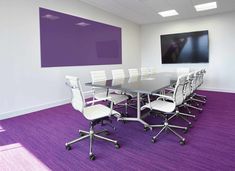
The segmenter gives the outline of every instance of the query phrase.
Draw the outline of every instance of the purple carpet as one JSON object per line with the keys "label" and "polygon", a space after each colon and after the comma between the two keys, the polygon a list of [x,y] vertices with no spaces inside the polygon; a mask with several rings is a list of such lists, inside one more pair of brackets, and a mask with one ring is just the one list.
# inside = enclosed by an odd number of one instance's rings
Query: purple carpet
{"label": "purple carpet", "polygon": [[[66,151],[64,143],[78,137],[78,129],[88,130],[88,123],[81,114],[73,110],[70,104],[61,106],[6,120],[0,121],[0,170],[53,170],[57,171],[62,170],[156,170],[229,170],[235,170],[235,107],[234,103],[235,99],[235,94],[201,91],[199,92],[205,95],[209,98],[207,104],[203,106],[204,112],[200,113],[193,111],[197,116],[197,121],[193,121],[193,127],[185,135],[181,131],[177,131],[186,138],[187,144],[183,146],[179,145],[177,137],[170,133],[165,132],[159,137],[159,141],[153,144],[150,139],[160,130],[156,129],[144,133],[142,124],[135,122],[124,123],[114,121],[113,123],[118,130],[114,131],[110,128],[106,127],[111,133],[110,138],[119,140],[121,147],[120,149],[115,149],[114,145],[100,140],[95,140],[94,145],[94,152],[97,157],[95,161],[88,160],[89,142],[87,139],[74,145],[71,151]],[[149,116],[145,119],[152,123],[159,123],[160,117]],[[180,121],[180,118],[176,118],[172,123],[185,125],[185,122]],[[133,116],[136,112],[133,110],[129,112]],[[96,129],[101,128],[98,125]]]}

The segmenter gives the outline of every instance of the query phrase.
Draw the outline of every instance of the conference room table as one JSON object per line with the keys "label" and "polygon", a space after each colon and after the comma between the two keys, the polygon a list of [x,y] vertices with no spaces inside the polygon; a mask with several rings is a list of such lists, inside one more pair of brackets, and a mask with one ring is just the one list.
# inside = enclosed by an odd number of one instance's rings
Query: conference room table
{"label": "conference room table", "polygon": [[108,90],[119,90],[123,92],[127,92],[136,93],[137,103],[137,116],[135,117],[123,117],[117,119],[119,120],[132,121],[136,121],[141,123],[143,124],[145,128],[151,128],[148,123],[144,121],[141,117],[141,106],[140,99],[142,94],[154,94],[158,93],[165,88],[176,83],[177,79],[177,73],[173,72],[159,72],[159,73],[148,75],[133,77],[129,77],[118,79],[113,79],[97,82],[93,82],[85,83],[86,86],[90,86],[98,88],[104,88]]}

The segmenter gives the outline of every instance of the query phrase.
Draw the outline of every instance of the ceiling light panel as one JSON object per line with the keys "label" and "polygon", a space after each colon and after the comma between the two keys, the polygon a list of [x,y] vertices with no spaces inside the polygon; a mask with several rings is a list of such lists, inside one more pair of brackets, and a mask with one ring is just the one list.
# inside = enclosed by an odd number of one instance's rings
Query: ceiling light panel
{"label": "ceiling light panel", "polygon": [[217,8],[217,3],[215,2],[211,2],[209,3],[199,4],[194,6],[197,12],[198,11],[202,11],[209,10]]}
{"label": "ceiling light panel", "polygon": [[168,17],[178,15],[178,12],[175,10],[170,10],[166,11],[159,12],[157,13],[163,17]]}

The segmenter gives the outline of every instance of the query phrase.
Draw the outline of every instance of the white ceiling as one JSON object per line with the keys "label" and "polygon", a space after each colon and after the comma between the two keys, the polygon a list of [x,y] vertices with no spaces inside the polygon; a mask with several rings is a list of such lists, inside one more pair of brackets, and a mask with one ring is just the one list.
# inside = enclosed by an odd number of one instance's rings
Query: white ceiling
{"label": "white ceiling", "polygon": [[[91,5],[104,10],[108,12],[124,18],[134,22],[138,24],[143,24],[156,23],[176,20],[183,19],[192,18],[201,16],[212,15],[231,11],[235,11],[235,0],[79,0]],[[208,11],[196,12],[194,8],[194,4],[195,5],[208,2],[212,2],[217,1],[217,9],[210,10]],[[163,18],[157,14],[159,12],[167,10],[172,10],[170,9],[175,9],[180,14],[177,16]]]}

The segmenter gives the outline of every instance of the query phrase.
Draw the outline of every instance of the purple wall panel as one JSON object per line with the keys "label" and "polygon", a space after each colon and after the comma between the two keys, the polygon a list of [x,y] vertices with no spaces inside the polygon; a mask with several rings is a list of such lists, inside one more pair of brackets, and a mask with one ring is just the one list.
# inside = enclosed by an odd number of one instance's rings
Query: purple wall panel
{"label": "purple wall panel", "polygon": [[69,15],[46,9],[40,7],[39,11],[40,15],[40,26],[41,48],[41,66],[44,67],[71,66],[94,65],[117,64],[122,64],[121,41],[121,28],[97,22],[74,16]]}

